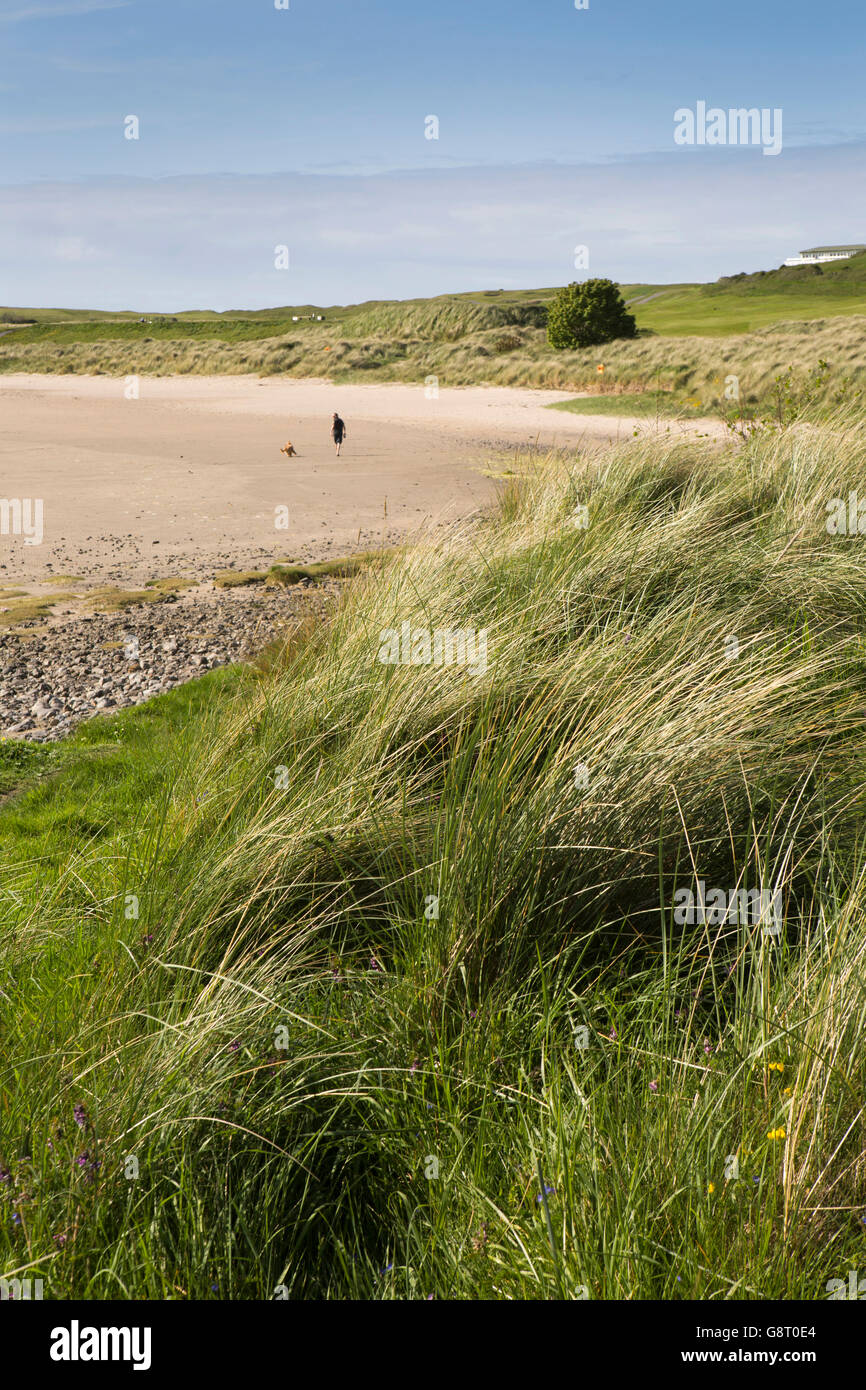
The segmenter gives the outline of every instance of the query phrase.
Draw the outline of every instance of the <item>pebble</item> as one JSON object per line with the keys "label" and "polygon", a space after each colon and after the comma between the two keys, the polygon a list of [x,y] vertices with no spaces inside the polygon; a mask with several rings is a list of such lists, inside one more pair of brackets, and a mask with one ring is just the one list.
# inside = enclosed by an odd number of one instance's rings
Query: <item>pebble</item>
{"label": "pebble", "polygon": [[130,608],[121,613],[79,617],[49,628],[30,638],[0,632],[0,734],[40,743],[56,741],[97,712],[112,712],[141,703],[216,668],[240,661],[249,661],[303,611],[323,613],[340,587],[339,581],[328,579],[318,584],[303,583],[284,588],[217,591],[206,600],[189,597]]}

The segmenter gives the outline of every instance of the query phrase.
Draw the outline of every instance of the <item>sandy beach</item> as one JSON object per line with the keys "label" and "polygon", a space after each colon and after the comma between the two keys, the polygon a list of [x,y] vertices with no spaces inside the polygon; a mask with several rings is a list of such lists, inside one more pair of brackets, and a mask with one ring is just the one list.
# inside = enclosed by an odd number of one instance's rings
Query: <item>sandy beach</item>
{"label": "sandy beach", "polygon": [[[43,499],[43,543],[30,546],[14,535],[0,535],[0,583],[37,584],[57,574],[123,586],[182,571],[203,578],[220,569],[269,563],[275,558],[322,559],[392,542],[428,526],[472,513],[489,502],[497,484],[484,473],[491,451],[518,447],[600,445],[650,427],[645,420],[573,415],[544,408],[574,393],[505,388],[440,389],[437,399],[428,399],[424,387],[387,384],[336,386],[327,381],[245,377],[140,378],[138,399],[128,399],[123,378],[15,375],[0,377],[0,496]],[[328,429],[334,409],[347,421],[348,435],[341,458],[336,460]],[[290,461],[279,450],[290,439],[300,455]],[[278,508],[288,509],[288,529],[276,528]]]}

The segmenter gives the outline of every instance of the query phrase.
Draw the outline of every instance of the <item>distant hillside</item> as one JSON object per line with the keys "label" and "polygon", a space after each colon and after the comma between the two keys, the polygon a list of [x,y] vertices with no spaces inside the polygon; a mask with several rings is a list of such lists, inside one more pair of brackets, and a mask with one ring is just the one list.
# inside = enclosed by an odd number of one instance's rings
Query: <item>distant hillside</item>
{"label": "distant hillside", "polygon": [[866,251],[842,261],[800,266],[782,266],[772,271],[745,272],[723,277],[713,284],[701,285],[701,293],[705,296],[766,294],[797,295],[810,294],[822,300],[834,297],[862,297],[866,291]]}
{"label": "distant hillside", "polygon": [[401,301],[371,301],[349,306],[282,306],[260,311],[182,311],[175,314],[106,313],[75,310],[10,308],[0,311],[0,373],[211,374],[256,372],[262,375],[329,376],[336,380],[422,381],[434,374],[444,385],[501,384],[611,392],[657,390],[662,378],[695,395],[691,410],[718,396],[721,362],[738,375],[748,373],[750,399],[764,398],[775,376],[790,365],[807,372],[821,358],[830,361],[834,379],[854,374],[860,387],[866,322],[866,251],[844,262],[732,275],[711,284],[621,285],[623,296],[638,322],[639,339],[605,348],[606,376],[599,381],[596,350],[560,354],[546,340],[547,306],[556,289],[490,290]]}

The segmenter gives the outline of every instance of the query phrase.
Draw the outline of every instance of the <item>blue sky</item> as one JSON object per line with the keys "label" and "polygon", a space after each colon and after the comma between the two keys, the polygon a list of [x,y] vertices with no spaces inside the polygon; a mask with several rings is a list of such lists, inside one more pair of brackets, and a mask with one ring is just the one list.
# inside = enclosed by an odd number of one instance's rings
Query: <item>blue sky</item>
{"label": "blue sky", "polygon": [[[561,283],[574,277],[573,248],[589,246],[590,272],[625,280],[711,279],[732,271],[777,265],[786,254],[817,241],[866,240],[866,101],[862,73],[866,18],[855,0],[827,0],[819,9],[803,0],[733,0],[725,5],[594,0],[582,11],[570,0],[297,0],[285,11],[269,0],[0,0],[0,252],[9,277],[0,302],[144,309],[342,302],[489,287]],[[751,147],[682,148],[673,143],[674,111],[700,102],[725,109],[741,106],[783,110],[783,151],[774,159]],[[274,269],[274,246],[289,246],[290,269]],[[140,139],[123,138],[127,115],[140,119]],[[425,117],[438,117],[439,139],[425,140]]]}

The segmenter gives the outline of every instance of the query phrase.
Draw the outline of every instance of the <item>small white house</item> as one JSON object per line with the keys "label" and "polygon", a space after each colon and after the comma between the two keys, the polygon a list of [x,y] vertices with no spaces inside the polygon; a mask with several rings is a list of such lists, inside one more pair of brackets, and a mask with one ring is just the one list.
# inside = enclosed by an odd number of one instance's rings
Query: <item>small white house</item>
{"label": "small white house", "polygon": [[848,258],[862,251],[866,251],[866,244],[849,244],[851,245],[817,247],[804,250],[784,261],[784,266],[799,266],[840,260]]}

